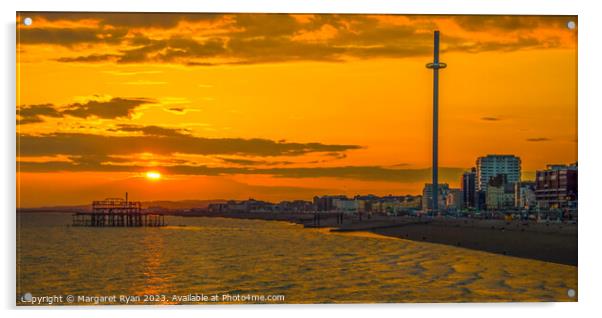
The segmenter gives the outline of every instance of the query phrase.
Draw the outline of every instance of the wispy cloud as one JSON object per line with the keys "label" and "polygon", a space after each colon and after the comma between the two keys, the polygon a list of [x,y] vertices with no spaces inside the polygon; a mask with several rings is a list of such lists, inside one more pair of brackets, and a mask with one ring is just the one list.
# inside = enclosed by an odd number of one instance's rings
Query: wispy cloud
{"label": "wispy cloud", "polygon": [[531,142],[543,142],[550,141],[551,139],[544,137],[538,137],[534,138],[527,138],[526,141]]}
{"label": "wispy cloud", "polygon": [[148,71],[103,71],[103,73],[104,73],[117,76],[133,76],[140,75],[155,74],[159,74],[163,72],[156,70],[150,70]]}
{"label": "wispy cloud", "polygon": [[296,162],[288,161],[278,161],[262,160],[258,160],[238,158],[233,158],[219,157],[220,160],[226,163],[239,165],[244,166],[265,166],[286,165],[290,165],[295,163]]}
{"label": "wispy cloud", "polygon": [[139,85],[143,86],[150,85],[164,85],[168,83],[169,82],[161,81],[142,80],[139,80],[135,81],[122,82],[119,84],[126,85]]}
{"label": "wispy cloud", "polygon": [[486,116],[479,118],[484,121],[500,121],[501,119],[502,118],[491,116]]}

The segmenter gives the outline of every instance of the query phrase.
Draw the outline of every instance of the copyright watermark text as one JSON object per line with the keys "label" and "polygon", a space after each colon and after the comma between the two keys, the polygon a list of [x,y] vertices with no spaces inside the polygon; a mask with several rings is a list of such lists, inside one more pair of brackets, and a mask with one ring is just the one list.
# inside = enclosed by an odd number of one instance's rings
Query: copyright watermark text
{"label": "copyright watermark text", "polygon": [[18,305],[100,305],[104,304],[111,305],[144,304],[186,304],[209,303],[282,303],[286,300],[284,295],[242,294],[182,294],[184,295],[168,294],[128,295],[70,295],[33,295],[30,293],[25,293],[18,298]]}

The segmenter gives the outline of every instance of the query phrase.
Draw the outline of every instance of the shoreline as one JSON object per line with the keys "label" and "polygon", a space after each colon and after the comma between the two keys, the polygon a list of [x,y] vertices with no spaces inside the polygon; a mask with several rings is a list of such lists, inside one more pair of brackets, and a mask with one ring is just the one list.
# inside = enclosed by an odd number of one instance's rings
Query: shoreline
{"label": "shoreline", "polygon": [[574,266],[578,266],[577,224],[555,223],[540,223],[520,221],[486,220],[475,219],[429,218],[374,216],[360,220],[356,217],[344,216],[342,225],[337,218],[337,214],[321,213],[318,225],[313,214],[303,213],[243,212],[208,213],[182,214],[174,216],[191,217],[218,217],[238,219],[250,219],[270,221],[282,221],[302,225],[307,228],[329,228],[331,232],[368,232],[384,236],[421,242],[435,243],[504,255]]}
{"label": "shoreline", "polygon": [[[512,221],[464,218],[391,216],[374,215],[368,219],[365,215],[361,221],[357,216],[344,215],[342,223],[337,213],[320,213],[319,221],[315,219],[314,213],[284,212],[220,212],[193,212],[168,213],[166,216],[193,217],[213,217],[285,222],[313,229],[323,229],[335,233],[366,232],[391,238],[440,244],[486,252],[571,266],[578,266],[578,243],[577,224],[561,223],[537,223],[533,221]],[[70,212],[47,211],[58,213],[74,213]],[[167,224],[173,226],[178,224]]]}

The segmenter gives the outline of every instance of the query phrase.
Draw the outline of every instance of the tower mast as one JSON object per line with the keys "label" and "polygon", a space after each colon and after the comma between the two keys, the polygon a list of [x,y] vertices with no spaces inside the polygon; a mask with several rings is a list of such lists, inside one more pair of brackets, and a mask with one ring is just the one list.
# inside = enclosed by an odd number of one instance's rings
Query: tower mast
{"label": "tower mast", "polygon": [[433,127],[432,172],[432,208],[433,214],[436,214],[438,210],[438,199],[439,195],[438,188],[438,97],[439,75],[439,69],[444,69],[447,65],[439,61],[439,37],[440,33],[437,29],[434,33],[434,44],[433,61],[432,63],[428,63],[426,67],[433,70]]}

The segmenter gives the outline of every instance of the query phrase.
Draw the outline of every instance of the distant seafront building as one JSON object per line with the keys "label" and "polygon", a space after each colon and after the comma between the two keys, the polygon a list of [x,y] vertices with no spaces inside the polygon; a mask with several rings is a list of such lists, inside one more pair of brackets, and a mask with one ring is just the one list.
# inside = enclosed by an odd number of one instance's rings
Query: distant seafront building
{"label": "distant seafront building", "polygon": [[336,195],[314,196],[313,201],[314,211],[327,212],[338,212],[354,214],[357,213],[375,213],[392,215],[396,215],[408,213],[421,209],[422,197],[410,195],[400,196],[389,195],[385,196],[378,196],[370,194],[368,195],[357,195],[351,198],[344,195]]}
{"label": "distant seafront building", "polygon": [[506,174],[501,173],[489,179],[486,195],[486,205],[488,210],[501,210],[511,208],[515,206],[515,183],[508,182]]}
{"label": "distant seafront building", "polygon": [[358,200],[345,198],[337,198],[333,200],[334,209],[338,212],[351,213],[355,213],[360,212],[360,203]]}
{"label": "distant seafront building", "polygon": [[[422,203],[422,211],[433,211],[433,187],[431,183],[429,183],[424,186],[423,190]],[[447,197],[450,191],[449,185],[446,183],[439,183],[438,186],[438,209],[446,209]]]}
{"label": "distant seafront building", "polygon": [[397,215],[406,213],[410,212],[414,212],[422,208],[422,197],[409,195],[405,196],[396,196],[388,195],[390,196],[385,196],[376,201],[371,203],[370,208],[372,212],[383,214],[392,215]]}
{"label": "distant seafront building", "polygon": [[506,183],[515,183],[520,182],[521,176],[521,162],[520,158],[513,155],[486,155],[488,156],[478,158],[476,162],[476,183],[478,191],[487,191],[490,179],[500,174],[506,175]]}
{"label": "distant seafront building", "polygon": [[455,211],[462,210],[464,207],[464,200],[463,193],[462,189],[458,189],[452,188],[453,189],[449,189],[449,191],[447,195],[446,200],[445,208],[449,211]]}
{"label": "distant seafront building", "polygon": [[477,195],[476,180],[476,168],[473,167],[470,171],[463,173],[461,183],[462,194],[463,198],[463,202],[464,208],[477,208],[477,199],[478,199]]}
{"label": "distant seafront building", "polygon": [[256,200],[251,198],[243,201],[230,200],[225,203],[210,204],[208,208],[210,212],[260,212],[273,211],[275,206],[273,203],[262,201]]}
{"label": "distant seafront building", "polygon": [[344,195],[331,195],[325,196],[327,195],[323,196],[315,196],[313,199],[313,203],[315,207],[316,211],[330,211],[334,209],[335,205],[334,201],[338,199],[341,200],[345,200],[348,198]]}
{"label": "distant seafront building", "polygon": [[577,208],[577,203],[578,181],[577,172],[578,168],[577,163],[569,165],[548,165],[547,169],[536,172],[535,194],[538,206],[545,209],[550,208]]}
{"label": "distant seafront building", "polygon": [[535,190],[535,182],[529,181],[522,181],[515,184],[515,207],[521,209],[528,209],[535,208],[537,203],[536,199]]}
{"label": "distant seafront building", "polygon": [[314,208],[313,202],[302,200],[293,200],[291,201],[282,201],[278,203],[278,204],[274,206],[275,210],[275,211],[284,212],[301,212],[312,211]]}

